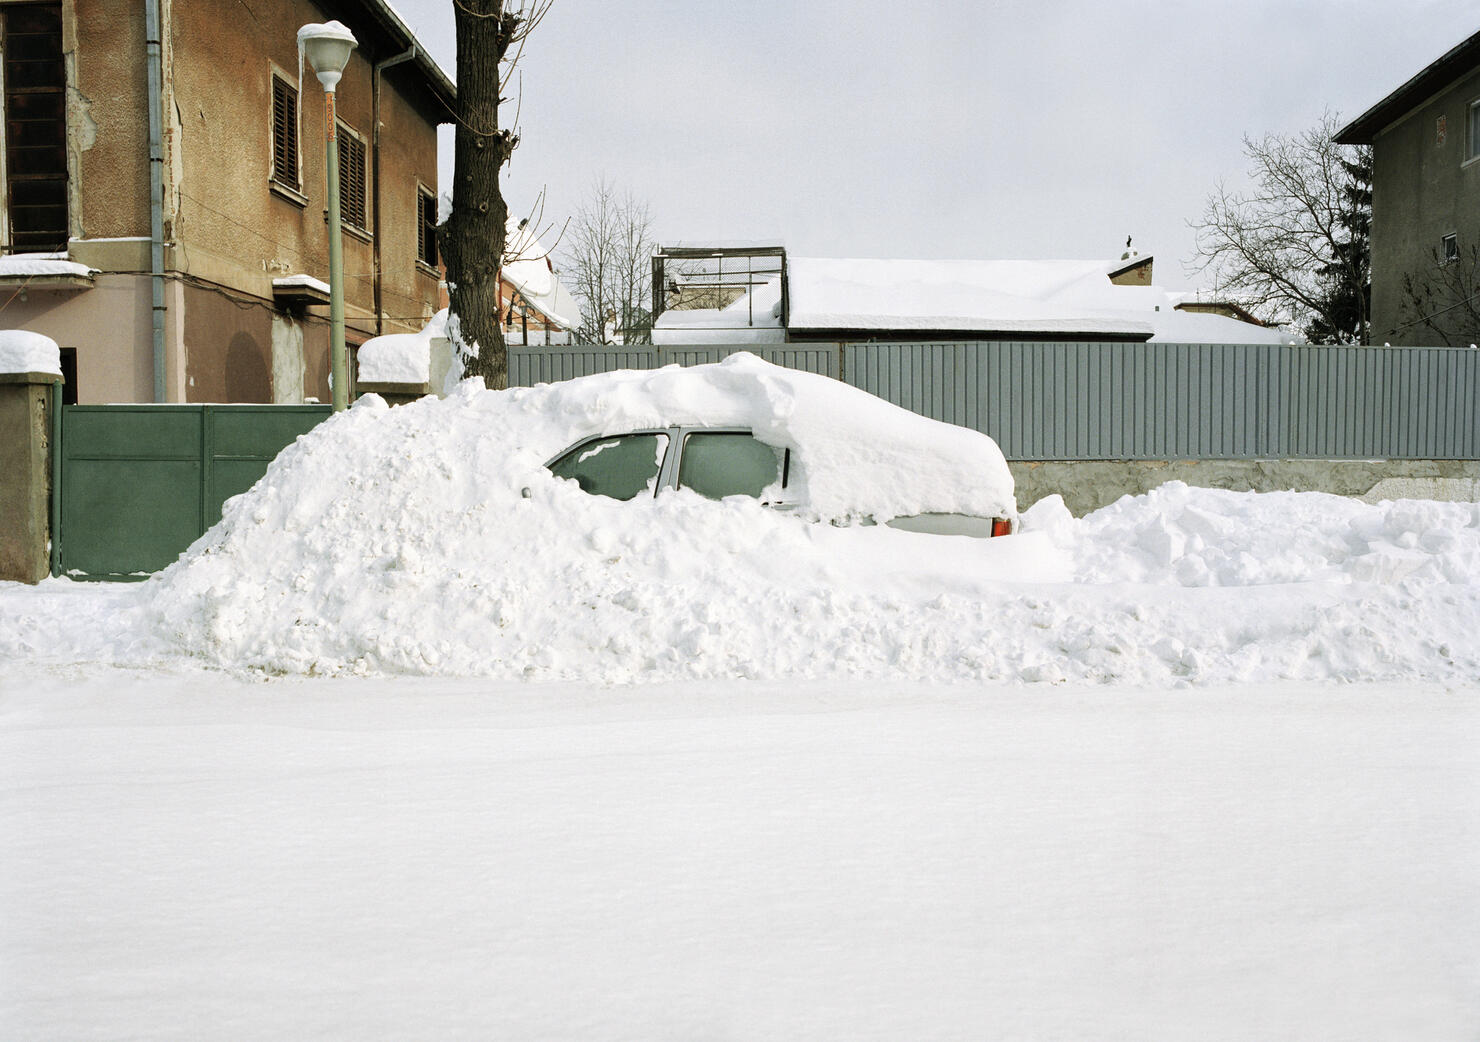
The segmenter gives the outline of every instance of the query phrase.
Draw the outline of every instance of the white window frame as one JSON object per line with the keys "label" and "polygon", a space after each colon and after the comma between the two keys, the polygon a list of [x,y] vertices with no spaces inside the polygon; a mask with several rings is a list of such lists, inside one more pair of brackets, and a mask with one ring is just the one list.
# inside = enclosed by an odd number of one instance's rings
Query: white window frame
{"label": "white window frame", "polygon": [[1465,129],[1465,157],[1462,165],[1467,165],[1480,159],[1480,97],[1468,103],[1466,110]]}

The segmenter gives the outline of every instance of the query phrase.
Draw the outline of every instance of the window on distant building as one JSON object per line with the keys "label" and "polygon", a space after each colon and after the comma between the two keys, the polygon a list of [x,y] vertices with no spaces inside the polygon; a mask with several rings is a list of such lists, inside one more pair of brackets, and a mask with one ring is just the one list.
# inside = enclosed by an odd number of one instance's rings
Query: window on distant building
{"label": "window on distant building", "polygon": [[0,5],[0,28],[4,41],[5,179],[8,232],[6,250],[17,252],[64,250],[68,239],[68,201],[65,100],[66,80],[62,49],[62,20],[60,3],[9,3]]}
{"label": "window on distant building", "polygon": [[435,268],[438,262],[438,256],[436,240],[437,212],[437,198],[430,190],[419,186],[417,193],[418,219],[418,260],[429,267]]}
{"label": "window on distant building", "polygon": [[273,147],[271,180],[295,192],[300,191],[298,133],[298,91],[292,84],[276,74],[272,75],[272,135]]}
{"label": "window on distant building", "polygon": [[367,216],[366,148],[364,140],[348,127],[341,123],[338,127],[340,201],[341,221],[368,234]]}
{"label": "window on distant building", "polygon": [[1459,260],[1459,251],[1456,234],[1450,234],[1442,237],[1441,243],[1442,247],[1442,260],[1444,264],[1448,264],[1453,263]]}
{"label": "window on distant building", "polygon": [[1480,157],[1480,100],[1471,103],[1468,110],[1466,160]]}

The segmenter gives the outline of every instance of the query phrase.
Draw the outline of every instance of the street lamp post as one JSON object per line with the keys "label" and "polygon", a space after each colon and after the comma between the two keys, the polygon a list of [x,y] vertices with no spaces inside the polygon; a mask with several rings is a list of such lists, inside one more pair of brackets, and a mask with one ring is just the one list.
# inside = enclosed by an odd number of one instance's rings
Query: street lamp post
{"label": "street lamp post", "polygon": [[329,255],[330,271],[331,376],[333,411],[346,410],[348,388],[345,341],[342,245],[339,188],[337,125],[335,112],[336,88],[351,51],[358,43],[349,29],[337,21],[304,25],[296,34],[300,49],[306,55],[325,92]]}

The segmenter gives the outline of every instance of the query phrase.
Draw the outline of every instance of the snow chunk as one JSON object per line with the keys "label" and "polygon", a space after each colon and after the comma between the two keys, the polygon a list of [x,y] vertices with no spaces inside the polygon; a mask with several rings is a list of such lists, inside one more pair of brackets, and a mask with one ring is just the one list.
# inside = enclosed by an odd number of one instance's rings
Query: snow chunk
{"label": "snow chunk", "polygon": [[363,383],[425,384],[430,381],[431,341],[446,335],[448,312],[444,309],[436,314],[420,332],[413,334],[388,334],[372,338],[364,343],[357,352],[358,378]]}
{"label": "snow chunk", "polygon": [[2,330],[0,334],[0,373],[14,374],[27,373],[43,373],[61,377],[59,346],[54,339],[41,334],[24,330]]}

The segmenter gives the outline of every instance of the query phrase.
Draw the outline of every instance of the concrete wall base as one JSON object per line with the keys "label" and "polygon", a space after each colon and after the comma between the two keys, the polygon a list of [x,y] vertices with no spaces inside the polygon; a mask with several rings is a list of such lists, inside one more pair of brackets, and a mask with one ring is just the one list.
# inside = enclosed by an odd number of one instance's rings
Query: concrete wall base
{"label": "concrete wall base", "polygon": [[1083,461],[1019,461],[1008,464],[1016,482],[1018,509],[1024,509],[1047,495],[1058,493],[1077,517],[1103,507],[1126,495],[1137,495],[1170,481],[1181,481],[1193,486],[1245,491],[1319,491],[1377,502],[1383,499],[1418,498],[1452,501],[1480,501],[1480,461],[1457,460],[1296,460]]}
{"label": "concrete wall base", "polygon": [[0,374],[0,580],[36,583],[50,575],[51,394],[54,376],[43,374]]}

